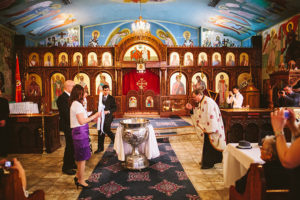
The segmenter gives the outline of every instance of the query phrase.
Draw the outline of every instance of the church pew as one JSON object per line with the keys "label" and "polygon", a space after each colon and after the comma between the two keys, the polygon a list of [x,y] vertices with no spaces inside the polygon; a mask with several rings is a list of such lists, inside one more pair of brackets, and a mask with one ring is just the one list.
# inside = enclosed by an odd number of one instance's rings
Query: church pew
{"label": "church pew", "polygon": [[24,192],[22,186],[21,180],[19,177],[19,172],[15,169],[9,169],[10,173],[9,174],[5,174],[0,177],[0,200],[44,200],[45,198],[45,194],[43,190],[36,190],[34,193],[30,194],[28,198],[25,197]]}
{"label": "church pew", "polygon": [[264,175],[264,171],[262,165],[254,163],[252,164],[251,164],[249,173],[247,179],[246,185],[245,192],[242,194],[236,191],[235,187],[233,186],[230,187],[229,194],[230,200],[288,200],[289,190],[284,189],[280,190],[268,190],[266,187],[266,181]]}

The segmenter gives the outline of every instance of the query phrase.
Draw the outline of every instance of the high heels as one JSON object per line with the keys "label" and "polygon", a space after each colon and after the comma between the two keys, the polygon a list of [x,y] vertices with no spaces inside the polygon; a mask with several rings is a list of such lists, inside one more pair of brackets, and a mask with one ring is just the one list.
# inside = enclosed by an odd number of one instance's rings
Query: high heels
{"label": "high heels", "polygon": [[75,184],[77,187],[78,190],[78,187],[82,187],[84,189],[89,189],[93,186],[89,185],[85,186],[78,182],[75,183]]}

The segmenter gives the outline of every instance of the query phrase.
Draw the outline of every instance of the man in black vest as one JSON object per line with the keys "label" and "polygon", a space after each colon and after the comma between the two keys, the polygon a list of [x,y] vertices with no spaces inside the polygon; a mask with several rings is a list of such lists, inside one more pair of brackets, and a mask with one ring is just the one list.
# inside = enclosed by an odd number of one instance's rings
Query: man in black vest
{"label": "man in black vest", "polygon": [[74,149],[72,135],[72,131],[70,127],[70,109],[69,100],[70,94],[75,84],[73,80],[67,80],[64,84],[64,93],[58,97],[57,102],[60,118],[60,129],[64,132],[66,145],[64,154],[62,170],[64,174],[73,175],[77,172],[73,169],[77,168],[75,163],[74,154]]}
{"label": "man in black vest", "polygon": [[111,130],[111,124],[113,120],[113,112],[115,112],[117,108],[116,105],[115,100],[113,96],[109,95],[109,86],[107,85],[105,85],[101,88],[103,88],[103,96],[102,100],[104,107],[105,105],[104,111],[105,117],[103,130],[104,132],[103,134],[100,129],[98,132],[98,149],[93,153],[98,153],[103,151],[104,149],[104,144],[105,134],[107,134],[110,138],[113,143],[115,138],[114,134]]}

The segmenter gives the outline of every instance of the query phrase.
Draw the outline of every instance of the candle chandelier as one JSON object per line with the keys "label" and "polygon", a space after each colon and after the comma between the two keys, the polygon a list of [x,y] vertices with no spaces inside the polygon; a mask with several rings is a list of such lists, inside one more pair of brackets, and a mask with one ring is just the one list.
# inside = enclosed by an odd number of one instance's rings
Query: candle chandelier
{"label": "candle chandelier", "polygon": [[151,32],[150,31],[150,25],[147,21],[142,18],[141,13],[141,0],[139,1],[140,3],[140,15],[139,19],[135,21],[132,25],[132,31],[135,33],[142,34]]}

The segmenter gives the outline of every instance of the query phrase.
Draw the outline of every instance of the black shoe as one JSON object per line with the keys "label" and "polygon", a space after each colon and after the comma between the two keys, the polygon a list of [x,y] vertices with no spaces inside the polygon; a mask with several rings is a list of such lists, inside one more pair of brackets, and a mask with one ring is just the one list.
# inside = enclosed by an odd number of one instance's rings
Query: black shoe
{"label": "black shoe", "polygon": [[203,166],[202,164],[201,169],[211,169],[215,166],[204,166],[206,165]]}
{"label": "black shoe", "polygon": [[96,154],[104,151],[104,149],[99,149],[94,152]]}
{"label": "black shoe", "polygon": [[65,170],[62,170],[63,173],[69,175],[75,175],[76,173],[77,172],[73,169],[69,169]]}
{"label": "black shoe", "polygon": [[78,187],[82,187],[84,189],[89,189],[93,187],[90,185],[85,186],[78,182],[75,182],[75,184],[77,187],[78,190]]}

